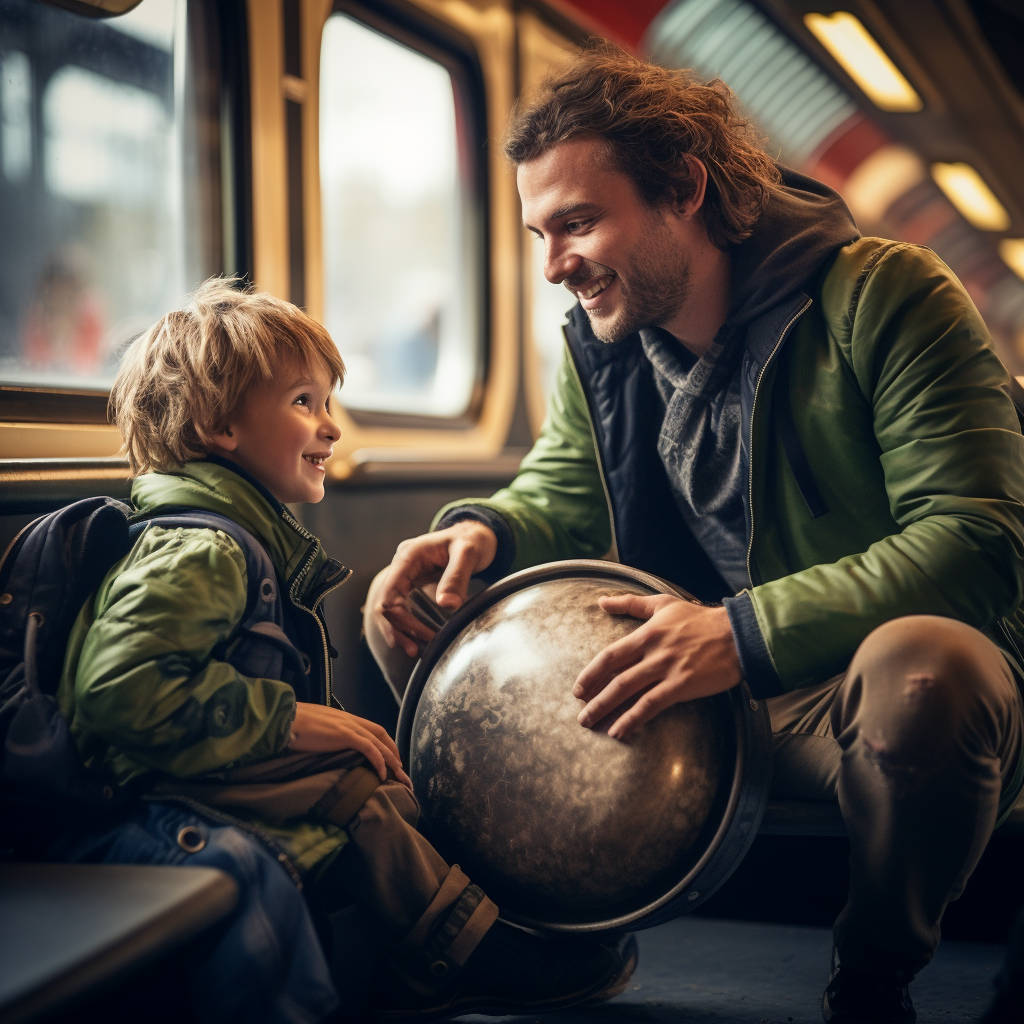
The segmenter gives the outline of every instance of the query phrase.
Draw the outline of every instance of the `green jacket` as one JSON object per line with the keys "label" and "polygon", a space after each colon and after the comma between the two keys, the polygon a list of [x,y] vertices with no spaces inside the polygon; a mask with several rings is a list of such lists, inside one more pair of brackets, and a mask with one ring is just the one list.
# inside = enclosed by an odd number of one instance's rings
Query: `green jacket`
{"label": "green jacket", "polygon": [[[990,632],[1001,622],[1024,641],[1024,441],[1010,393],[1010,381],[979,314],[956,278],[929,249],[865,237],[846,246],[781,317],[762,360],[749,373],[749,568],[752,585],[729,611],[734,626],[745,610],[756,639],[743,663],[753,690],[768,695],[821,682],[844,669],[860,642],[877,626],[901,614],[924,613],[953,617]],[[604,419],[609,389],[632,385],[594,369],[597,360],[617,358],[580,340],[571,314],[566,349],[542,432],[511,485],[487,499],[467,499],[442,508],[435,526],[468,515],[499,521],[503,571],[559,559],[623,556],[624,537],[648,521],[655,533],[656,511],[630,492],[640,478],[620,474],[625,444]],[[796,432],[828,514],[812,516],[772,419],[773,394],[787,386]],[[671,556],[673,537],[658,535],[653,548]],[[788,379],[776,379],[783,345],[788,351]]]}
{"label": "green jacket", "polygon": [[[247,588],[245,556],[238,544],[224,533],[207,529],[166,529],[154,524],[148,526],[129,554],[111,569],[76,621],[68,646],[58,700],[86,766],[117,784],[134,782],[141,788],[165,779],[195,779],[267,759],[285,751],[295,713],[295,692],[281,680],[242,676],[232,665],[214,658],[214,649],[233,632],[245,612]],[[174,507],[207,510],[230,518],[262,542],[294,602],[302,606],[314,592],[316,576],[328,560],[318,540],[239,473],[214,462],[192,462],[171,473],[151,473],[135,480],[131,500],[140,512],[151,513]],[[308,869],[345,843],[345,833],[331,825],[299,820],[282,828],[263,827],[281,842],[299,868]],[[323,658],[329,688],[330,661],[325,640],[322,651],[306,650],[311,658]],[[318,591],[308,610],[313,611],[324,595]]]}

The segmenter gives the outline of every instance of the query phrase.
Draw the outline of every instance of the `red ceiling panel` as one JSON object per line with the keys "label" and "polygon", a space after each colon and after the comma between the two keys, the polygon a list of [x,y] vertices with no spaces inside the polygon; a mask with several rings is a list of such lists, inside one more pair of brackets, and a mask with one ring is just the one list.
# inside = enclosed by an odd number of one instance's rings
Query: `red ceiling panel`
{"label": "red ceiling panel", "polygon": [[567,14],[594,30],[635,51],[639,51],[639,44],[650,23],[669,0],[555,0],[554,6],[563,8]]}

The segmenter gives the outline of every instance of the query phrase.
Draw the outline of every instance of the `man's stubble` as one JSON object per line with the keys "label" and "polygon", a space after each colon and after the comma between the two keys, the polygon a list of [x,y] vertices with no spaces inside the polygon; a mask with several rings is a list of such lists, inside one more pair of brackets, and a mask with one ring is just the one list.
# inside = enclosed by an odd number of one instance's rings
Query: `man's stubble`
{"label": "man's stubble", "polygon": [[[651,211],[651,217],[644,233],[630,252],[624,254],[620,262],[622,269],[618,276],[621,298],[618,308],[608,315],[602,315],[600,310],[588,311],[591,327],[596,337],[606,344],[615,343],[646,327],[662,326],[673,318],[689,297],[691,278],[690,261],[685,249],[670,232],[663,218],[655,211]],[[602,265],[588,262],[586,280],[611,271]]]}

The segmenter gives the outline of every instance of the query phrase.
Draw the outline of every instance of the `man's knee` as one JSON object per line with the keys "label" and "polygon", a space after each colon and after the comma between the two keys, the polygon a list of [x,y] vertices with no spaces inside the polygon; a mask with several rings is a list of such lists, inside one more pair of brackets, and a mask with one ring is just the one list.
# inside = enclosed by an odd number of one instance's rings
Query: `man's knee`
{"label": "man's knee", "polygon": [[950,746],[962,743],[966,737],[972,746],[980,745],[995,751],[1016,709],[1016,686],[1008,664],[994,644],[981,632],[957,620],[935,616],[915,615],[891,620],[870,633],[857,650],[833,712],[833,730],[841,744],[855,721],[867,745],[877,745],[879,756],[934,759]]}

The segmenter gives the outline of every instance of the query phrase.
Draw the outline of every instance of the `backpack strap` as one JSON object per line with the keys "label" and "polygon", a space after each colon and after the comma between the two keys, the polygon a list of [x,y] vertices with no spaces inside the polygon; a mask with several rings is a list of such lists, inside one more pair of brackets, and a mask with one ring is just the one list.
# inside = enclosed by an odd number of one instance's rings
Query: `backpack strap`
{"label": "backpack strap", "polygon": [[277,678],[289,682],[299,691],[306,690],[305,681],[310,671],[310,658],[294,644],[287,634],[282,587],[271,559],[264,545],[246,529],[226,516],[204,510],[174,509],[151,515],[133,517],[129,530],[133,545],[151,523],[166,529],[208,529],[225,533],[237,543],[245,557],[247,581],[246,606],[238,626],[215,650],[215,656],[229,663],[244,675]]}
{"label": "backpack strap", "polygon": [[[245,558],[247,578],[246,618],[255,611],[263,612],[261,606],[275,601],[278,588],[276,571],[264,545],[248,531],[229,518],[220,514],[203,510],[175,509],[151,515],[136,515],[132,517],[129,533],[132,546],[136,543],[149,524],[154,524],[166,529],[208,529],[225,533],[235,541],[241,549]],[[270,595],[260,600],[264,594]]]}

